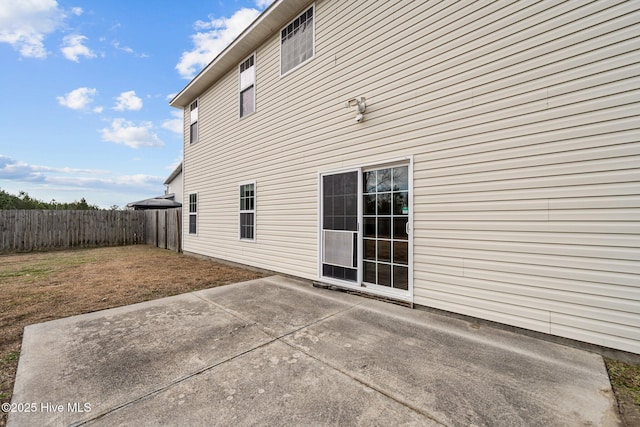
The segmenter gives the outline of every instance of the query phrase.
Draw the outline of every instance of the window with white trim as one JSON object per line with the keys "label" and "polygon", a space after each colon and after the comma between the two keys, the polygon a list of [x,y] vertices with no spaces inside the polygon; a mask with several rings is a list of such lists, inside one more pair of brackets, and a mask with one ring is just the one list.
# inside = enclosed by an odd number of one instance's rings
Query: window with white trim
{"label": "window with white trim", "polygon": [[190,145],[198,141],[198,100],[197,100],[190,104]]}
{"label": "window with white trim", "polygon": [[255,67],[255,54],[253,54],[242,63],[241,62],[239,71],[240,75],[240,91],[239,95],[240,105],[240,117],[244,117],[254,112],[255,112],[255,78],[256,74]]}
{"label": "window with white trim", "polygon": [[314,57],[314,4],[312,6],[296,18],[281,30],[281,75],[283,75]]}
{"label": "window with white trim", "polygon": [[197,234],[197,193],[189,194],[189,234]]}
{"label": "window with white trim", "polygon": [[255,240],[256,217],[255,212],[256,200],[255,183],[249,183],[240,185],[240,192],[239,237],[244,240]]}

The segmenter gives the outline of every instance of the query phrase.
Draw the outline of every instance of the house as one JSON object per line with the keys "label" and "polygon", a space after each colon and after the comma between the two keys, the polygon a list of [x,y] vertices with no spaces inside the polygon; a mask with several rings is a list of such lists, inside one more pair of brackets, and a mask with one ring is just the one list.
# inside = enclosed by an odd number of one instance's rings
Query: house
{"label": "house", "polygon": [[640,1],[543,2],[405,1],[364,2],[277,0],[170,102],[184,111],[184,251],[258,267],[397,300],[629,352],[640,353],[640,14]]}
{"label": "house", "polygon": [[173,195],[173,200],[181,203],[183,199],[183,181],[182,172],[183,166],[181,161],[180,163],[167,178],[164,182],[165,187],[166,185],[165,196]]}
{"label": "house", "polygon": [[183,182],[182,181],[182,163],[180,163],[163,183],[166,187],[164,195],[127,204],[126,207],[133,210],[161,209],[167,209],[181,207]]}

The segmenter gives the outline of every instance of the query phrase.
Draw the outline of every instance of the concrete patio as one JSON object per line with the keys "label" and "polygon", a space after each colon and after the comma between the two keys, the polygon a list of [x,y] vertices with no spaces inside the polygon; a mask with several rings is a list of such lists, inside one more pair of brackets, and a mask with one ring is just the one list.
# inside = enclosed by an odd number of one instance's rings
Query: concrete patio
{"label": "concrete patio", "polygon": [[115,425],[304,425],[551,426],[619,425],[616,406],[602,358],[591,353],[457,319],[403,307],[350,294],[315,288],[308,282],[275,276],[34,325],[26,327],[12,403],[29,405],[34,411],[9,414],[8,426]]}

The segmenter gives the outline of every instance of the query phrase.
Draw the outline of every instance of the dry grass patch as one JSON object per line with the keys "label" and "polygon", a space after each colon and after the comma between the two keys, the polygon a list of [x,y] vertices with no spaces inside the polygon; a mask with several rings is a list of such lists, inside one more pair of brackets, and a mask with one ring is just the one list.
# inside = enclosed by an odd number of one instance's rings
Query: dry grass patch
{"label": "dry grass patch", "polygon": [[[259,273],[148,246],[133,246],[39,253],[0,255],[0,403],[10,401],[15,377],[24,327],[28,325],[84,313],[110,308],[261,277]],[[6,423],[5,414],[0,414],[0,427]]]}
{"label": "dry grass patch", "polygon": [[625,425],[630,427],[635,426],[640,426],[640,365],[631,364],[608,358],[604,358],[612,386],[618,402],[618,406]]}

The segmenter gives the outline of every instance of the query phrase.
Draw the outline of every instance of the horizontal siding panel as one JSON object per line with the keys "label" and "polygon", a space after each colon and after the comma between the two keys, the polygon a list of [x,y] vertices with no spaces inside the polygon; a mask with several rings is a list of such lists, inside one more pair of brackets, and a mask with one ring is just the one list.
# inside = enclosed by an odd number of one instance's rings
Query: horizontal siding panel
{"label": "horizontal siding panel", "polygon": [[443,265],[441,260],[438,264],[430,264],[424,261],[424,257],[418,257],[420,261],[416,261],[416,266],[414,269],[414,280],[426,280],[429,274],[438,274],[452,276],[456,276],[463,277],[465,273],[465,270],[462,266],[458,267],[454,267],[447,264]]}
{"label": "horizontal siding panel", "polygon": [[478,317],[484,319],[546,333],[550,333],[549,322],[549,318],[543,312],[534,310],[529,310],[525,307],[514,307],[511,305],[497,304],[484,300],[479,300],[461,295],[445,293],[431,289],[427,290],[421,287],[415,290],[415,303],[421,305],[458,313],[462,312],[470,316]]}
{"label": "horizontal siding panel", "polygon": [[451,274],[463,275],[464,260],[462,258],[433,256],[418,254],[414,253],[415,269],[428,271],[427,266],[434,264],[445,266],[456,267],[449,271],[456,272]]}
{"label": "horizontal siding panel", "polygon": [[524,233],[497,231],[475,231],[466,230],[462,231],[448,230],[433,230],[425,231],[419,229],[414,232],[414,238],[429,238],[463,240],[464,239],[471,240],[505,242],[530,243],[573,245],[607,246],[624,248],[640,248],[640,235],[612,235],[592,233],[542,233],[538,232]]}
{"label": "horizontal siding panel", "polygon": [[500,211],[505,210],[509,211],[518,210],[574,209],[605,208],[636,208],[640,207],[640,195],[634,195],[628,196],[606,197],[578,197],[558,199],[518,200],[512,200],[477,202],[437,203],[432,202],[421,205],[421,211],[425,212],[456,212],[479,211]]}
{"label": "horizontal siding panel", "polygon": [[600,123],[592,127],[583,127],[581,136],[575,128],[572,132],[549,133],[545,135],[531,135],[527,137],[513,138],[482,144],[472,145],[446,150],[441,150],[438,155],[420,156],[424,168],[434,172],[438,169],[445,169],[457,166],[496,162],[501,160],[518,159],[528,157],[596,148],[613,146],[638,142],[637,117],[610,122]]}
{"label": "horizontal siding panel", "polygon": [[[546,292],[547,290],[568,292],[570,294],[577,293],[582,293],[599,297],[600,296],[617,298],[636,302],[640,302],[640,288],[629,286],[625,286],[615,285],[609,282],[597,283],[572,279],[564,279],[553,276],[553,272],[548,273],[550,277],[546,277],[529,274],[522,272],[507,272],[488,270],[494,266],[484,264],[485,269],[474,268],[464,264],[462,275],[466,277],[533,287],[540,288]],[[469,263],[473,265],[478,263]],[[636,313],[639,307],[636,307]]]}
{"label": "horizontal siding panel", "polygon": [[580,222],[576,221],[568,222],[552,222],[548,221],[534,222],[520,222],[514,221],[508,222],[496,221],[420,221],[420,230],[472,230],[485,231],[489,230],[498,231],[511,231],[553,233],[557,232],[580,233],[591,233],[624,234],[637,235],[640,231],[640,223],[631,221],[627,222],[615,222],[611,223],[601,222]]}
{"label": "horizontal siding panel", "polygon": [[[632,279],[629,284],[639,286],[640,276],[632,276],[640,273],[640,264],[634,261],[600,258],[589,258],[573,256],[553,255],[548,255],[544,253],[533,254],[490,250],[477,250],[465,248],[455,248],[424,246],[420,243],[414,247],[415,253],[433,256],[456,257],[470,260],[491,261],[499,260],[511,263],[553,267],[562,267],[576,270],[572,273],[578,275],[589,270],[632,274],[631,278],[624,276],[625,280]],[[523,268],[520,264],[518,268]]]}
{"label": "horizontal siding panel", "polygon": [[[557,152],[548,154],[534,155],[530,153],[517,157],[504,160],[492,160],[484,162],[478,162],[457,167],[450,167],[438,169],[430,168],[420,173],[426,178],[432,179],[442,176],[455,176],[464,180],[464,176],[469,174],[519,170],[526,168],[538,168],[542,166],[547,166],[537,175],[534,169],[533,176],[539,176],[551,174],[558,169],[551,165],[564,166],[564,172],[581,173],[580,168],[584,165],[578,162],[599,161],[605,159],[625,158],[629,156],[638,156],[640,152],[640,143],[629,143],[596,148]],[[638,141],[638,133],[628,136]],[[597,170],[586,163],[588,170]],[[528,171],[522,171],[526,175]],[[546,170],[553,171],[550,173]]]}
{"label": "horizontal siding panel", "polygon": [[609,334],[605,334],[582,328],[578,328],[555,323],[551,323],[550,334],[557,335],[606,347],[614,348],[634,353],[640,353],[640,341],[637,339],[628,339]]}
{"label": "horizontal siding panel", "polygon": [[416,215],[416,221],[423,221],[453,220],[468,221],[472,220],[481,221],[543,221],[549,219],[549,210],[532,210],[522,211],[518,210],[510,211],[479,211],[457,212],[422,212],[420,203],[415,205]]}
{"label": "horizontal siding panel", "polygon": [[549,201],[545,199],[535,200],[508,200],[500,201],[478,202],[437,203],[431,202],[429,198],[427,203],[421,203],[419,207],[420,212],[426,212],[430,213],[445,212],[449,213],[458,212],[477,212],[500,211],[541,210],[549,210]]}
{"label": "horizontal siding panel", "polygon": [[526,297],[511,295],[503,295],[495,292],[479,290],[469,287],[463,287],[436,281],[432,278],[426,282],[428,286],[420,288],[420,294],[423,290],[427,291],[437,299],[444,294],[450,295],[454,300],[458,300],[462,303],[479,308],[484,308],[515,316],[525,317],[531,320],[544,321],[549,321],[549,311],[531,306],[531,299]]}
{"label": "horizontal siding panel", "polygon": [[[599,265],[591,260],[582,260],[582,265],[588,265],[590,269],[580,268],[567,262],[556,262],[552,259],[546,259],[544,264],[530,264],[522,261],[531,261],[531,257],[512,257],[503,263],[502,258],[485,259],[473,258],[464,258],[465,269],[480,269],[510,273],[546,277],[556,279],[562,279],[575,280],[599,284],[627,286],[632,290],[640,287],[640,278],[634,271],[636,266],[617,261]],[[594,266],[599,267],[603,270],[594,269]]]}
{"label": "horizontal siding panel", "polygon": [[640,218],[640,209],[559,209],[549,210],[549,220],[566,221],[633,221]]}
{"label": "horizontal siding panel", "polygon": [[474,240],[438,239],[428,238],[420,238],[421,243],[430,248],[439,248],[473,250],[484,251],[497,251],[505,253],[517,252],[533,255],[557,255],[595,259],[599,258],[606,262],[606,260],[623,260],[636,261],[640,260],[640,251],[633,248],[623,248],[608,246],[599,246],[546,244],[490,241]]}
{"label": "horizontal siding panel", "polygon": [[568,315],[556,313],[551,313],[551,324],[559,324],[567,327],[582,328],[586,329],[588,326],[588,330],[594,332],[622,338],[631,339],[638,338],[637,329],[611,322],[603,321],[597,319],[582,317]]}
{"label": "horizontal siding panel", "polygon": [[[628,155],[609,159],[600,157],[596,160],[567,162],[567,158],[563,164],[558,164],[513,168],[497,171],[461,174],[455,174],[443,177],[431,177],[421,169],[414,174],[416,180],[424,180],[425,184],[435,186],[472,183],[534,178],[539,178],[590,173],[602,171],[609,171],[637,169],[640,162],[640,155]],[[632,150],[637,154],[640,144]],[[559,181],[558,186],[563,185]]]}
{"label": "horizontal siding panel", "polygon": [[615,170],[617,171],[595,172],[569,175],[565,175],[560,178],[552,176],[551,177],[529,178],[517,178],[494,181],[434,186],[420,186],[420,195],[440,194],[449,192],[454,193],[472,193],[480,191],[491,191],[495,192],[520,188],[524,190],[541,188],[565,186],[594,185],[620,183],[635,183],[640,181],[640,170]]}
{"label": "horizontal siding panel", "polygon": [[454,276],[435,273],[421,273],[418,278],[428,284],[430,288],[505,303],[512,303],[551,312],[598,316],[599,320],[607,320],[607,315],[612,322],[615,316],[621,323],[640,327],[640,313],[638,309],[638,300],[623,300],[618,298],[590,295],[577,292],[569,292],[551,289],[541,289],[537,287],[466,277]]}
{"label": "horizontal siding panel", "polygon": [[526,188],[518,190],[480,191],[465,193],[456,193],[448,194],[444,193],[432,194],[419,187],[414,189],[415,196],[428,196],[431,203],[447,203],[489,201],[502,201],[536,199],[542,198],[552,200],[558,198],[596,197],[607,196],[621,196],[636,195],[640,192],[637,187],[637,182],[631,181],[604,184],[566,185],[562,187]]}
{"label": "horizontal siding panel", "polygon": [[635,208],[640,207],[640,195],[635,195],[631,196],[604,197],[578,198],[577,197],[551,200],[549,202],[549,209],[583,209],[600,208],[604,207],[609,208]]}

